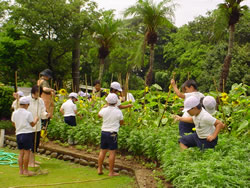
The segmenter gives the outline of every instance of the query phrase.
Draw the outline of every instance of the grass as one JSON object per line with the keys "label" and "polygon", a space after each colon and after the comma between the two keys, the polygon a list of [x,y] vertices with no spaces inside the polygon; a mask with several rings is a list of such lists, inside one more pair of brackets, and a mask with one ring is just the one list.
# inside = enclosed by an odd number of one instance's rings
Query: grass
{"label": "grass", "polygon": [[[18,186],[22,186],[24,187],[29,185],[48,184],[68,182],[81,181],[91,181],[89,182],[80,183],[76,184],[54,185],[49,187],[57,188],[85,188],[83,187],[92,188],[122,188],[133,187],[134,183],[134,179],[128,176],[123,175],[116,177],[108,178],[108,171],[104,169],[104,175],[101,176],[97,175],[97,170],[94,168],[87,167],[55,159],[49,159],[39,155],[36,155],[36,160],[42,163],[40,167],[42,171],[43,170],[48,170],[49,173],[45,175],[41,175],[30,177],[20,176],[18,172],[19,172],[18,166],[13,167],[6,165],[0,165],[0,187],[3,188]],[[18,150],[11,150],[4,147],[4,152],[18,153]],[[47,187],[49,186],[38,186],[41,187]],[[35,169],[29,168],[34,171]],[[106,177],[108,179],[102,179]]]}

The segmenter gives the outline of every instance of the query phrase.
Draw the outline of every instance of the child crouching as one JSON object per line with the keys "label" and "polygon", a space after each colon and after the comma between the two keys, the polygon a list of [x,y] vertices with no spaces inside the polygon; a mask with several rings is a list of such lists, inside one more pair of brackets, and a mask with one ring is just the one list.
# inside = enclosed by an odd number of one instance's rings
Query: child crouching
{"label": "child crouching", "polygon": [[114,172],[113,167],[114,169],[115,157],[116,151],[118,147],[118,143],[117,143],[119,127],[124,123],[123,119],[123,115],[120,109],[116,107],[116,103],[118,102],[118,98],[116,94],[114,93],[110,93],[106,98],[107,103],[108,101],[108,106],[104,108],[102,108],[98,114],[99,117],[104,119],[103,120],[101,138],[101,149],[98,160],[98,173],[99,175],[103,174],[102,168],[103,162],[105,158],[106,153],[109,151],[109,176],[118,176],[119,174]]}
{"label": "child crouching", "polygon": [[199,147],[200,149],[213,148],[215,147],[218,141],[218,135],[221,129],[224,128],[224,124],[220,121],[210,115],[205,109],[201,107],[200,100],[200,99],[193,96],[192,96],[188,98],[187,98],[184,103],[184,108],[183,112],[188,112],[191,117],[185,117],[175,116],[176,120],[195,124],[196,132],[189,135],[184,135],[179,141],[181,150],[182,149],[186,149],[189,147]]}

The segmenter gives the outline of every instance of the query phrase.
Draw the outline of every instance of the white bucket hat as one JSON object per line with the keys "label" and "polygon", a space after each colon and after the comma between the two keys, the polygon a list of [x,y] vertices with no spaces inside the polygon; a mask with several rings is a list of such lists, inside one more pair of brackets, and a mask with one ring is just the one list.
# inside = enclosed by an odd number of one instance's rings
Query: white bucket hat
{"label": "white bucket hat", "polygon": [[116,94],[114,93],[110,93],[106,98],[105,100],[110,104],[116,104],[118,102],[118,98]]}
{"label": "white bucket hat", "polygon": [[203,106],[204,106],[206,111],[210,114],[213,114],[216,110],[216,99],[215,101],[214,97],[210,96],[206,96],[203,100]]}
{"label": "white bucket hat", "polygon": [[184,102],[184,108],[182,112],[186,112],[191,109],[199,105],[200,103],[200,101],[197,97],[191,96],[187,98]]}
{"label": "white bucket hat", "polygon": [[119,83],[117,82],[112,82],[110,87],[121,92],[122,90],[122,89]]}
{"label": "white bucket hat", "polygon": [[21,97],[19,100],[20,105],[29,104],[30,104],[30,99],[27,97]]}
{"label": "white bucket hat", "polygon": [[73,97],[73,98],[77,99],[78,95],[77,93],[73,92],[69,94],[69,97]]}

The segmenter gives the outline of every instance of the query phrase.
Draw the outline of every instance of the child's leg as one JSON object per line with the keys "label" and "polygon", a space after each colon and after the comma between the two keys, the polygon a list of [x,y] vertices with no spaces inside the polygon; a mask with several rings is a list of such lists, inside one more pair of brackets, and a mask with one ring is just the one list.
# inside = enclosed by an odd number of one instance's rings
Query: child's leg
{"label": "child's leg", "polygon": [[31,167],[38,167],[40,166],[36,165],[35,158],[35,154],[32,152],[30,152],[29,161],[28,166]]}
{"label": "child's leg", "polygon": [[179,144],[181,149],[182,152],[183,150],[189,148],[187,146],[180,142]]}
{"label": "child's leg", "polygon": [[19,173],[22,174],[23,174],[23,162],[24,150],[22,149],[21,148],[20,153],[18,159],[19,169]]}
{"label": "child's leg", "polygon": [[114,172],[114,168],[115,160],[116,150],[109,150],[109,176],[118,176],[119,174]]}
{"label": "child's leg", "polygon": [[100,154],[99,152],[98,165],[98,174],[102,174],[103,172],[102,173],[102,168],[103,162],[105,158],[105,156],[108,150],[106,149],[101,149]]}
{"label": "child's leg", "polygon": [[30,154],[30,150],[24,150],[23,165],[24,166],[23,173],[25,175],[32,175],[34,174],[30,171],[28,171],[28,166]]}

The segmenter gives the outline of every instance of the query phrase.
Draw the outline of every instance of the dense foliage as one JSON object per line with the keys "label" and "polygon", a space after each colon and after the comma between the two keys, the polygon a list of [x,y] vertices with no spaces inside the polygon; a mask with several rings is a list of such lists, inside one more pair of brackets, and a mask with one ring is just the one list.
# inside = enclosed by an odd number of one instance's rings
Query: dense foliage
{"label": "dense foliage", "polygon": [[0,119],[7,119],[5,118],[9,119],[11,116],[11,106],[14,99],[13,95],[12,95],[14,91],[14,89],[9,87],[4,86],[0,86]]}
{"label": "dense foliage", "polygon": [[[134,155],[142,155],[150,161],[157,161],[162,168],[166,179],[170,181],[177,187],[198,187],[202,186],[221,187],[248,187],[249,183],[247,174],[249,173],[249,163],[248,159],[249,153],[249,117],[248,100],[249,86],[241,84],[234,84],[228,94],[224,93],[211,92],[210,95],[215,96],[220,96],[221,102],[216,117],[221,120],[227,123],[227,128],[220,133],[219,138],[219,142],[215,149],[202,152],[196,148],[192,148],[180,153],[178,142],[179,137],[177,124],[172,120],[172,114],[179,114],[183,101],[171,93],[167,105],[166,112],[163,114],[162,123],[159,127],[159,123],[166,101],[167,93],[152,91],[153,87],[148,90],[145,97],[137,98],[132,109],[124,109],[123,112],[125,121],[125,125],[120,128],[118,139],[119,150],[128,152]],[[68,138],[72,138],[76,141],[78,145],[89,145],[100,146],[101,119],[97,118],[97,113],[105,103],[104,99],[99,98],[89,101],[83,98],[77,103],[79,113],[84,117],[78,117],[76,127],[71,128],[63,122],[63,118],[58,111],[64,100],[64,96],[60,96],[57,100],[56,110],[54,118],[48,128],[48,132],[49,138],[62,141],[67,143]],[[144,91],[137,91],[139,97]]]}
{"label": "dense foliage", "polygon": [[[6,0],[0,3],[0,16],[1,21],[0,30],[0,82],[14,85],[14,71],[18,71],[19,81],[35,83],[41,70],[49,67],[54,73],[54,81],[61,87],[65,87],[66,83],[74,80],[73,84],[77,83],[74,79],[79,78],[81,82],[91,84],[99,75],[99,68],[100,62],[98,57],[101,34],[96,25],[97,21],[104,22],[102,27],[108,27],[110,23],[118,23],[112,16],[108,22],[103,19],[104,12],[98,9],[96,3],[86,0],[68,1],[58,0],[30,1],[16,0],[14,4],[8,4]],[[200,91],[207,92],[214,89],[213,78],[219,80],[221,70],[228,46],[228,29],[224,28],[220,39],[215,38],[217,32],[215,23],[217,11],[211,11],[205,16],[201,16],[179,28],[162,26],[158,23],[157,35],[154,52],[154,65],[152,82],[159,84],[165,91],[169,90],[166,84],[170,80],[172,72],[176,71],[176,77],[182,84],[188,77],[196,80],[200,86]],[[110,54],[102,61],[104,73],[102,78],[104,86],[109,86],[111,80],[119,80],[124,85],[126,78],[130,78],[129,87],[135,89],[140,88],[145,82],[145,77],[150,65],[150,53],[152,58],[152,49],[145,46],[146,27],[141,18],[134,17],[129,19],[120,20],[113,33],[103,32],[111,38],[115,35],[117,39],[108,45]],[[234,48],[229,75],[225,87],[225,91],[229,91],[233,83],[244,83],[248,84],[250,80],[248,68],[250,57],[249,47],[250,39],[249,35],[250,11],[246,10],[242,12],[239,22],[235,26]]]}

